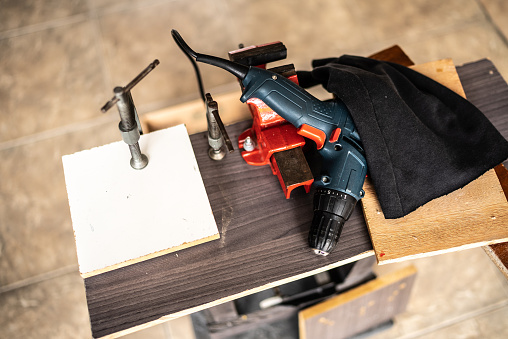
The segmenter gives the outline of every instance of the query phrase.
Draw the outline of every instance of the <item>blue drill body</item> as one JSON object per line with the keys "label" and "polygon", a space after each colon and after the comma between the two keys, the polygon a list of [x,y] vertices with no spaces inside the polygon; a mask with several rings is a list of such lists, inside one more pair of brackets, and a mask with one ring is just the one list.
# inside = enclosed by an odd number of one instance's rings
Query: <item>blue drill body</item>
{"label": "blue drill body", "polygon": [[[302,88],[286,78],[264,69],[251,67],[243,81],[244,90],[240,100],[244,102],[253,97],[260,99],[279,115],[298,128],[305,124],[323,132],[326,137],[323,147],[319,151],[323,160],[321,178],[313,183],[316,188],[322,187],[339,191],[352,196],[357,200],[361,199],[364,194],[362,188],[367,172],[366,160],[359,136],[349,112],[343,103],[334,100],[324,102],[317,99]],[[338,127],[341,131],[336,142],[329,141],[332,134]]]}

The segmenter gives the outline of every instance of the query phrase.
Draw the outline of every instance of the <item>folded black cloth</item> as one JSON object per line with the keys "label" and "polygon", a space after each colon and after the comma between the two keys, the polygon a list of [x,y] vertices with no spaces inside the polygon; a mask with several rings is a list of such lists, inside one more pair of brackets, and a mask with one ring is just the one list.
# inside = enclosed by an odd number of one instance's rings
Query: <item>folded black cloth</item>
{"label": "folded black cloth", "polygon": [[370,176],[386,218],[399,218],[413,211],[427,202],[461,188],[508,158],[508,143],[484,115],[469,101],[433,80],[415,71],[397,64],[348,55],[337,58],[313,60],[313,71],[297,73],[301,87],[308,87],[319,84],[342,100],[351,112],[364,146]]}

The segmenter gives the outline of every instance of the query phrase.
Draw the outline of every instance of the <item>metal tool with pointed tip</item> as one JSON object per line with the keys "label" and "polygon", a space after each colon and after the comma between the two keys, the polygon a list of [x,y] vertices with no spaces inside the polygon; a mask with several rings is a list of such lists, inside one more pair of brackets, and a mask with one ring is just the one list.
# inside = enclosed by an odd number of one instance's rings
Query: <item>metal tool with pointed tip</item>
{"label": "metal tool with pointed tip", "polygon": [[209,151],[209,157],[213,160],[222,160],[227,153],[224,149],[224,143],[229,153],[233,153],[234,149],[232,143],[223,124],[219,114],[217,102],[213,100],[212,96],[207,92],[205,96],[206,100],[208,133]]}
{"label": "metal tool with pointed tip", "polygon": [[138,142],[142,133],[142,129],[130,90],[138,83],[160,63],[157,59],[149,65],[128,84],[124,87],[118,86],[114,88],[114,97],[106,103],[100,110],[104,113],[116,104],[121,120],[119,124],[119,128],[124,142],[128,144],[131,155],[130,165],[134,169],[139,170],[145,168],[148,164],[148,157],[142,153]]}

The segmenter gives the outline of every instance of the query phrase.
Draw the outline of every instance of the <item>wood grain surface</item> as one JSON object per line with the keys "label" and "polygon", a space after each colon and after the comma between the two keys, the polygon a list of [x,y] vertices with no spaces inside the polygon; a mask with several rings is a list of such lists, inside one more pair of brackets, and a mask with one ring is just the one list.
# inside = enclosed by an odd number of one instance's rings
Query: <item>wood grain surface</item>
{"label": "wood grain surface", "polygon": [[351,290],[333,297],[299,312],[299,326],[300,338],[305,339],[319,338],[324,339],[337,339],[348,338],[377,326],[391,319],[398,314],[405,311],[416,276],[416,268],[411,265],[370,281]]}
{"label": "wood grain surface", "polygon": [[[507,279],[508,279],[508,241],[503,243],[495,244],[483,247],[487,254]],[[495,168],[496,174],[497,174],[504,192],[506,198],[508,199],[508,171],[502,163]]]}
{"label": "wood grain surface", "polygon": [[[492,169],[468,185],[445,196],[433,200],[402,218],[390,219],[385,218],[371,182],[367,180],[364,186],[365,197],[362,201],[362,206],[373,244],[378,263],[382,264],[407,260],[432,255],[508,241],[508,229],[505,225],[508,221],[508,205],[495,171]],[[412,68],[442,84],[459,94],[465,96],[459,77],[450,58],[421,65],[412,66]]]}
{"label": "wood grain surface", "polygon": [[[193,101],[147,113],[142,116],[141,121],[143,131],[150,132],[181,124],[190,120],[193,122],[187,126],[190,135],[207,130],[207,122],[203,115],[203,101],[199,99]],[[217,96],[220,100],[219,105],[220,116],[224,124],[230,124],[250,119],[251,115],[248,106],[240,101],[241,91],[222,94]],[[213,96],[215,100],[215,94]]]}
{"label": "wood grain surface", "polygon": [[[312,194],[305,194],[305,190],[295,190],[290,199],[286,200],[276,177],[268,166],[258,167],[246,165],[237,150],[219,162],[209,160],[207,153],[208,146],[206,135],[202,133],[190,136],[209,199],[221,236],[220,240],[207,243],[85,279],[87,299],[92,327],[93,336],[121,335],[138,329],[131,327],[152,325],[249,294],[344,264],[372,254],[372,246],[360,209],[357,209],[344,228],[337,250],[326,257],[316,256],[307,246],[307,236],[313,213],[312,206]],[[236,140],[241,132],[249,127],[251,122],[247,121],[227,127],[231,139]]]}
{"label": "wood grain surface", "polygon": [[[316,256],[309,252],[306,241],[309,224],[312,217],[311,204],[312,196],[296,190],[290,200],[285,200],[277,179],[268,167],[257,168],[245,165],[237,150],[222,162],[215,163],[207,158],[205,134],[196,134],[191,137],[197,160],[221,235],[221,239],[93,277],[85,279],[85,285],[93,336],[98,337],[122,335],[246,295],[325,270],[332,267],[372,254],[372,245],[359,207],[345,226],[337,250],[325,258]],[[504,136],[508,137],[508,119],[505,113],[508,107],[508,88],[491,62],[486,59],[457,68],[467,97],[484,112]],[[236,139],[239,133],[249,126],[250,122],[244,122],[228,128],[231,139]]]}
{"label": "wood grain surface", "polygon": [[[501,133],[504,137],[508,139],[508,86],[506,82],[494,66],[490,60],[481,60],[465,65],[459,69],[459,75],[464,86],[467,98],[483,112]],[[483,247],[485,251],[505,276],[508,280],[508,242]],[[506,173],[506,168],[497,166],[496,171],[503,187],[506,196],[508,197],[508,179]],[[508,166],[508,161],[504,161],[504,166]]]}

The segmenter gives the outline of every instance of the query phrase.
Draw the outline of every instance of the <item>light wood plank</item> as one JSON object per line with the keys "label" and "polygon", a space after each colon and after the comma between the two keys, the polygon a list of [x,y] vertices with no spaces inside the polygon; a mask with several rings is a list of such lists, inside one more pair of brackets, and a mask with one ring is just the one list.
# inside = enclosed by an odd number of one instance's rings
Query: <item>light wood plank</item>
{"label": "light wood plank", "polygon": [[[189,134],[199,133],[207,130],[206,110],[203,101],[198,99],[193,101],[155,111],[142,115],[141,120],[143,131],[148,132],[159,130],[180,124],[185,124],[191,121],[193,122],[187,126]],[[230,124],[249,119],[251,119],[251,114],[246,104],[242,103],[239,99],[241,95],[240,87],[238,87],[238,91],[216,95],[212,93],[212,95],[219,105],[219,112],[222,120],[225,125]]]}
{"label": "light wood plank", "polygon": [[[404,217],[397,219],[385,219],[371,181],[367,180],[364,186],[366,193],[365,197],[362,201],[363,210],[376,255],[379,264],[395,262],[503,242],[508,240],[508,204],[494,170],[491,170],[465,187],[430,202]],[[412,67],[414,69],[446,86],[461,95],[466,96],[453,63],[450,59],[446,59]]]}
{"label": "light wood plank", "polygon": [[[327,257],[316,256],[308,247],[307,238],[312,216],[312,195],[295,189],[290,199],[285,199],[277,178],[268,166],[260,167],[247,165],[237,150],[220,161],[213,161],[208,156],[208,144],[205,132],[190,136],[198,165],[221,237],[219,241],[212,241],[84,279],[93,337],[117,337],[241,297],[296,280],[373,255],[372,246],[360,208],[356,209],[344,229],[337,249]],[[251,120],[227,126],[230,138],[235,141],[240,134],[252,124]]]}

